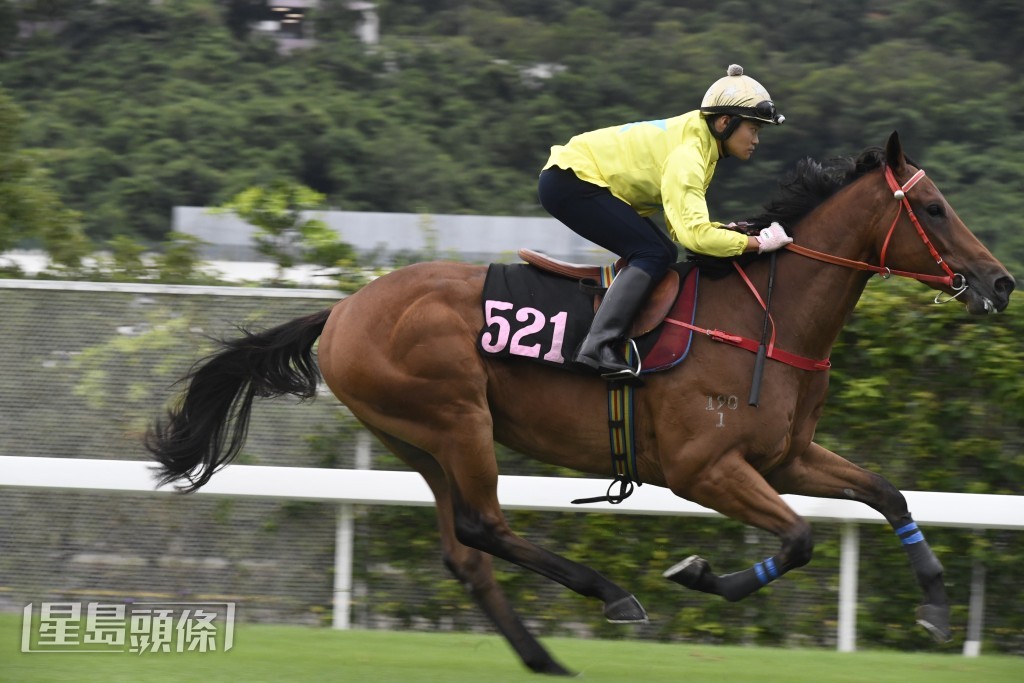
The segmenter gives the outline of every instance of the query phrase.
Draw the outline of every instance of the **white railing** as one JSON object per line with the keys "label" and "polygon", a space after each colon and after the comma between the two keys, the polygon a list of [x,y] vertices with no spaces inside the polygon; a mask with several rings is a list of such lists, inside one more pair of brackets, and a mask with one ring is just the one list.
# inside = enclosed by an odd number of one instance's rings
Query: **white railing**
{"label": "white railing", "polygon": [[[389,505],[428,506],[434,504],[430,489],[417,474],[409,472],[230,465],[218,473],[197,495],[207,496],[246,497],[332,502],[339,504],[335,566],[334,627],[347,629],[352,582],[353,505]],[[151,462],[135,461],[0,456],[0,486],[46,489],[72,489],[115,492],[148,492],[158,496],[173,493],[173,487],[155,488]],[[842,522],[838,634],[838,650],[855,651],[859,523],[885,523],[881,515],[857,502],[786,495],[784,500],[799,514],[811,521]],[[1010,496],[933,492],[904,491],[915,520],[925,526],[1024,530],[1024,496]],[[499,497],[504,507],[511,510],[580,511],[568,501],[604,490],[609,482],[600,479],[505,476],[499,478]],[[588,512],[717,517],[718,513],[675,496],[665,489],[646,485],[620,505],[600,503],[585,506]],[[965,655],[979,654],[983,604],[977,597],[984,588],[982,567],[978,566],[972,591]]]}

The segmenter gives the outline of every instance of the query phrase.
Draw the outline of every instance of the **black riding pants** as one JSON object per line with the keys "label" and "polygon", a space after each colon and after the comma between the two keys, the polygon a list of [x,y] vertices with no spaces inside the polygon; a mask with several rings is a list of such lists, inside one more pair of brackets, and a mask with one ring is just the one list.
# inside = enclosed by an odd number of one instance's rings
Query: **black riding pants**
{"label": "black riding pants", "polygon": [[662,277],[670,265],[676,262],[678,253],[675,243],[650,220],[642,217],[629,205],[615,196],[606,188],[581,180],[570,170],[552,167],[541,172],[538,184],[538,193],[541,204],[548,212],[579,235],[624,258],[631,264],[645,271],[656,281]]}

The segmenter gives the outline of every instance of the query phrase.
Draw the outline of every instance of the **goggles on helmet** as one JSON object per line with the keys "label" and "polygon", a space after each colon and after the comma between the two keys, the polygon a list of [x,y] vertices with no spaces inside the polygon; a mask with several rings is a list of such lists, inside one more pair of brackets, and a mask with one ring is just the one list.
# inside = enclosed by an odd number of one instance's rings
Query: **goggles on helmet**
{"label": "goggles on helmet", "polygon": [[778,113],[774,104],[771,100],[762,100],[752,107],[742,106],[718,106],[702,107],[701,112],[708,114],[717,115],[724,114],[738,116],[742,118],[778,125],[785,121],[785,116]]}

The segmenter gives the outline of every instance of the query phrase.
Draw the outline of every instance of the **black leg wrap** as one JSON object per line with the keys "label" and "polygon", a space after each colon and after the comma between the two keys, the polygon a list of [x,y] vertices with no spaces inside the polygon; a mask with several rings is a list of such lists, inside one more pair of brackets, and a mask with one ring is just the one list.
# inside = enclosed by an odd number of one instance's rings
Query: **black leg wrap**
{"label": "black leg wrap", "polygon": [[920,585],[926,589],[935,582],[936,578],[941,578],[943,567],[926,541],[923,534],[913,520],[910,514],[906,514],[894,523],[894,529],[908,555],[913,570]]}
{"label": "black leg wrap", "polygon": [[941,578],[943,571],[943,566],[926,541],[922,541],[905,546],[912,568],[922,588],[929,586],[936,578]]}
{"label": "black leg wrap", "polygon": [[912,518],[908,513],[894,523],[894,528],[906,551],[916,578],[924,594],[924,603],[916,610],[916,619],[932,636],[937,642],[948,642],[952,637],[949,605],[943,580],[943,567]]}
{"label": "black leg wrap", "polygon": [[730,602],[738,601],[757,591],[764,585],[758,577],[753,568],[748,569],[718,577],[718,583],[720,594]]}
{"label": "black leg wrap", "polygon": [[748,596],[781,575],[776,566],[774,558],[770,558],[756,564],[751,568],[730,574],[718,576],[713,573],[708,562],[698,556],[691,556],[663,573],[664,577],[689,588],[703,592],[719,595],[732,602],[738,601]]}

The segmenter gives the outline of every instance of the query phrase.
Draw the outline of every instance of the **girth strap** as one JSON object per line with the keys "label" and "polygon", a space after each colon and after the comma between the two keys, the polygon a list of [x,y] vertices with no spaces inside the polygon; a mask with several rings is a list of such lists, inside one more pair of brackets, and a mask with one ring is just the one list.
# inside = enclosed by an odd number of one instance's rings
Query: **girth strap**
{"label": "girth strap", "polygon": [[[585,504],[599,502],[620,503],[631,495],[634,489],[634,483],[642,485],[637,476],[634,425],[634,398],[635,386],[615,381],[608,383],[608,419],[611,455],[614,474],[613,480],[604,496],[572,500],[572,504]],[[618,493],[612,493],[617,483],[619,488]]]}

